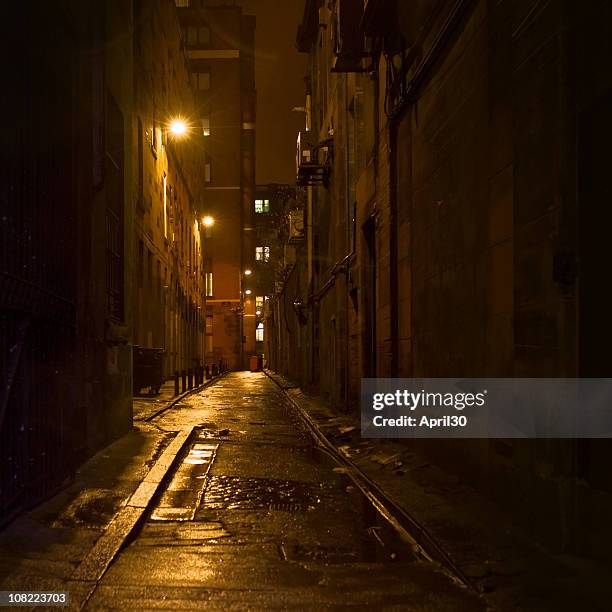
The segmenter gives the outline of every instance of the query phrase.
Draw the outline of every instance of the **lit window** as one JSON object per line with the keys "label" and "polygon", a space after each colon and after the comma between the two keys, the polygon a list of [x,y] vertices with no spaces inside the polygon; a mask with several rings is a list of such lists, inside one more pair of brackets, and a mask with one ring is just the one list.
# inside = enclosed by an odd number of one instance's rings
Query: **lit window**
{"label": "lit window", "polygon": [[210,119],[207,115],[206,117],[202,117],[201,121],[202,125],[202,132],[204,136],[210,136]]}
{"label": "lit window", "polygon": [[255,305],[256,305],[256,309],[262,309],[264,304],[264,296],[256,296]]}
{"label": "lit window", "polygon": [[213,296],[213,277],[212,272],[209,272],[205,274],[205,282],[206,296],[209,297]]}
{"label": "lit window", "polygon": [[176,0],[175,4],[176,4],[177,7],[188,7],[189,5],[189,0]]}
{"label": "lit window", "polygon": [[267,199],[256,199],[255,202],[255,212],[258,213],[269,213],[269,200]]}
{"label": "lit window", "polygon": [[255,259],[258,261],[265,261],[265,262],[269,261],[270,255],[270,246],[257,246],[255,252]]}
{"label": "lit window", "polygon": [[202,72],[197,74],[197,86],[198,90],[210,90],[210,72]]}
{"label": "lit window", "polygon": [[211,162],[206,162],[204,168],[204,179],[206,183],[210,183],[211,181]]}
{"label": "lit window", "polygon": [[256,341],[259,342],[263,342],[264,340],[264,327],[263,323],[259,323],[256,328]]}

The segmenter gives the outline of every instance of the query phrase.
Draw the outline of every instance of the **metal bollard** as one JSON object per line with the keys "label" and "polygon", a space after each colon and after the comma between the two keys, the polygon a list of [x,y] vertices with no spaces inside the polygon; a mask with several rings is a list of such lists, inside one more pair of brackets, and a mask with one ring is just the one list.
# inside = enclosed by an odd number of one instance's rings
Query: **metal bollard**
{"label": "metal bollard", "polygon": [[217,376],[217,366],[218,365],[214,364],[212,366],[212,375],[213,377]]}
{"label": "metal bollard", "polygon": [[205,368],[205,375],[207,380],[211,378],[210,369],[209,365],[206,365]]}
{"label": "metal bollard", "polygon": [[193,387],[193,372],[192,368],[188,368],[187,373],[188,388],[190,391]]}
{"label": "metal bollard", "polygon": [[175,370],[174,375],[174,394],[175,396],[179,395],[179,374],[178,370]]}
{"label": "metal bollard", "polygon": [[187,388],[187,379],[186,370],[182,370],[181,374],[182,378],[182,391],[183,393],[186,392]]}

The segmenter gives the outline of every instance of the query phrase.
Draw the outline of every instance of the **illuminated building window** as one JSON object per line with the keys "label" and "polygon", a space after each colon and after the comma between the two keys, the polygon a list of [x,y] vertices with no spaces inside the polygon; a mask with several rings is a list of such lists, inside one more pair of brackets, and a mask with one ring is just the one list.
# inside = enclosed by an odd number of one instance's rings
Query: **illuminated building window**
{"label": "illuminated building window", "polygon": [[259,323],[256,328],[256,341],[259,342],[263,342],[264,338],[264,327],[263,323]]}
{"label": "illuminated building window", "polygon": [[204,179],[206,183],[210,183],[211,181],[211,165],[210,161],[205,162],[204,171]]}
{"label": "illuminated building window", "polygon": [[270,255],[270,246],[257,246],[255,250],[255,259],[258,261],[263,261],[265,262],[269,261]]}
{"label": "illuminated building window", "polygon": [[255,202],[255,213],[269,213],[269,200],[267,199],[256,199]]}
{"label": "illuminated building window", "polygon": [[205,284],[206,296],[209,297],[213,296],[213,277],[212,272],[207,272],[205,275]]}
{"label": "illuminated building window", "polygon": [[201,121],[202,125],[202,132],[204,136],[210,136],[210,117],[206,116],[202,117]]}
{"label": "illuminated building window", "polygon": [[256,309],[262,309],[264,304],[264,296],[256,296],[255,303]]}
{"label": "illuminated building window", "polygon": [[177,7],[189,7],[189,0],[176,0],[175,4],[176,4]]}
{"label": "illuminated building window", "polygon": [[210,90],[210,72],[201,72],[197,74],[197,90]]}

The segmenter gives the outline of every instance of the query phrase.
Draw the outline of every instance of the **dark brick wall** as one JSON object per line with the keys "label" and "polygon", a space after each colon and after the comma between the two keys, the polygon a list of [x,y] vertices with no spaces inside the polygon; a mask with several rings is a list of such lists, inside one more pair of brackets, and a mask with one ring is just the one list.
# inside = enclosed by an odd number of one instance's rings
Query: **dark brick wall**
{"label": "dark brick wall", "polygon": [[[377,80],[373,89],[371,120],[375,127],[374,154],[351,176],[351,146],[346,137],[355,113],[351,101],[358,77],[326,73],[326,30],[321,30],[311,49],[310,77],[313,85],[315,130],[322,139],[334,127],[334,165],[330,189],[315,188],[314,263],[316,273],[310,295],[314,296],[329,276],[330,267],[352,248],[344,242],[347,201],[356,201],[356,242],[347,277],[342,274],[308,312],[309,322],[317,331],[315,344],[298,349],[303,361],[314,360],[317,374],[311,382],[293,365],[296,380],[333,399],[339,409],[358,410],[359,382],[374,362],[377,376],[563,377],[589,373],[585,353],[596,345],[606,363],[608,324],[598,293],[597,275],[584,275],[581,295],[579,256],[599,263],[600,277],[605,276],[605,231],[610,201],[601,158],[609,155],[597,130],[611,130],[600,105],[612,95],[610,2],[576,3],[478,0],[470,4],[409,101],[391,118],[385,114],[387,66],[385,55],[378,56]],[[610,530],[603,527],[601,507],[610,508],[611,477],[607,476],[612,446],[604,442],[482,440],[478,441],[439,441],[415,443],[421,451],[501,503],[519,524],[556,550],[571,548],[605,554]],[[436,11],[422,3],[400,3],[399,25],[409,43],[415,44],[414,69],[425,56],[454,3],[439,2]],[[587,167],[600,192],[583,188],[578,179],[581,167]],[[368,286],[372,271],[367,232],[371,232],[375,246],[375,290]],[[275,350],[288,358],[297,346],[290,333]],[[588,228],[597,233],[599,249],[589,244]],[[588,312],[599,319],[592,326],[602,338],[589,331]],[[306,272],[306,255],[298,256],[297,269]],[[376,327],[373,341],[367,335]]]}

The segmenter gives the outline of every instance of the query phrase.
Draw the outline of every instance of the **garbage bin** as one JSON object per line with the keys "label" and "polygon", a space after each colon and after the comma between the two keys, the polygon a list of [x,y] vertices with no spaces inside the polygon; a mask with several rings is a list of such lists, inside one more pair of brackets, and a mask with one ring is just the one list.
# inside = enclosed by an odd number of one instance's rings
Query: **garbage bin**
{"label": "garbage bin", "polygon": [[133,348],[133,391],[137,395],[143,387],[150,387],[153,394],[158,394],[160,389],[164,382],[163,373],[163,369],[165,350],[160,348],[147,348],[134,345]]}
{"label": "garbage bin", "polygon": [[252,355],[249,360],[250,366],[250,370],[251,372],[255,372],[259,371],[259,359],[257,355]]}

